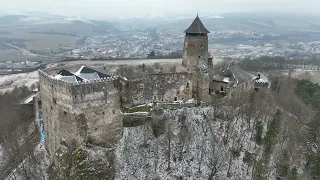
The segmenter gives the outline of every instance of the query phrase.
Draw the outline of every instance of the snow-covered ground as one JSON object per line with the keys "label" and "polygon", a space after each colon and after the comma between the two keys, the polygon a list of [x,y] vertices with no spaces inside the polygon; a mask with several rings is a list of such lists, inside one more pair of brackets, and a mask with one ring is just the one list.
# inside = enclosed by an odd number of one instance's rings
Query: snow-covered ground
{"label": "snow-covered ground", "polygon": [[89,61],[85,60],[75,61],[65,62],[55,63],[47,65],[47,67],[48,69],[53,68],[55,68],[59,66],[66,66],[79,65],[83,65],[83,64],[91,66],[106,65],[140,65],[144,64],[148,65],[156,63],[167,63],[180,64],[182,63],[182,59],[141,59],[137,60],[114,60],[96,61]]}
{"label": "snow-covered ground", "polygon": [[16,74],[0,76],[0,93],[4,93],[10,91],[16,86],[21,87],[21,86],[25,86],[29,87],[39,81],[38,74],[38,72],[37,71],[33,71],[34,72]]}

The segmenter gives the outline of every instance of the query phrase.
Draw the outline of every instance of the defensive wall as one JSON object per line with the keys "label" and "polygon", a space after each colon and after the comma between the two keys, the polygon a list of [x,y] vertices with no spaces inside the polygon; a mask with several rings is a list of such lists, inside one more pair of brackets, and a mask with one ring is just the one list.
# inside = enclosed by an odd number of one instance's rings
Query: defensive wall
{"label": "defensive wall", "polygon": [[128,107],[132,107],[143,104],[154,102],[171,102],[183,100],[187,100],[192,98],[192,82],[190,79],[190,74],[184,72],[182,73],[162,73],[148,74],[143,78],[134,80],[126,81],[124,86],[122,89],[122,101],[124,106]]}
{"label": "defensive wall", "polygon": [[120,77],[117,75],[111,75],[107,78],[77,83],[72,83],[55,79],[49,74],[55,74],[51,71],[47,72],[39,70],[40,90],[42,111],[44,118],[45,145],[51,155],[58,150],[63,138],[69,145],[73,144],[77,146],[83,143],[89,142],[103,147],[107,147],[121,138],[122,132],[122,116],[120,110],[120,94],[118,89],[120,88]]}

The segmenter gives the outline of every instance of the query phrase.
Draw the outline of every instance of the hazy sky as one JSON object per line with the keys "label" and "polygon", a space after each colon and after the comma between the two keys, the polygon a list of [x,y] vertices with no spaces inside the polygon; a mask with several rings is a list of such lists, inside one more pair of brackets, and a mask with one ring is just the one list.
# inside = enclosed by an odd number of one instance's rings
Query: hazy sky
{"label": "hazy sky", "polygon": [[176,14],[196,14],[198,10],[200,15],[203,14],[217,14],[227,12],[288,12],[292,13],[297,12],[307,14],[317,14],[320,9],[320,0],[0,0],[1,4],[0,8],[0,12],[9,13],[22,13],[28,11],[44,11],[66,15],[77,16],[81,16],[91,18],[97,17],[99,18],[116,16],[114,17],[128,16],[155,15],[160,14],[167,15]]}

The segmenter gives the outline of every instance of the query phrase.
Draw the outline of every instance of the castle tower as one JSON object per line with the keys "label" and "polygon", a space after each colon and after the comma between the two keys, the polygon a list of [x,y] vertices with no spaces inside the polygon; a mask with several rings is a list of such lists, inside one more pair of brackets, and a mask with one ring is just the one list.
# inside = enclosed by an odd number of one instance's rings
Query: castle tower
{"label": "castle tower", "polygon": [[185,33],[184,45],[183,56],[183,60],[182,64],[189,72],[194,73],[196,74],[198,70],[198,65],[200,61],[207,63],[209,57],[208,48],[208,38],[207,34],[210,33],[204,26],[201,21],[197,14],[197,16],[192,23],[189,28],[184,31],[186,34]]}
{"label": "castle tower", "polygon": [[122,118],[120,104],[120,96],[119,91],[120,87],[120,77],[117,75],[109,75],[92,68],[82,66],[81,68],[58,70],[60,69],[44,70],[46,71],[39,70],[40,94],[42,105],[42,114],[44,117],[44,124],[45,146],[51,156],[56,158],[61,156],[56,156],[61,150],[65,146],[69,147],[73,146],[77,147],[85,143],[96,145],[103,147],[109,147],[116,143],[122,136]]}
{"label": "castle tower", "polygon": [[189,73],[191,73],[192,88],[193,92],[192,93],[194,98],[195,96],[201,98],[198,85],[203,84],[202,81],[203,78],[200,76],[198,68],[199,65],[207,65],[208,63],[209,54],[208,49],[208,38],[207,34],[210,33],[204,26],[201,21],[197,14],[197,16],[192,23],[189,28],[184,31],[185,33],[183,56],[182,65],[186,68]]}

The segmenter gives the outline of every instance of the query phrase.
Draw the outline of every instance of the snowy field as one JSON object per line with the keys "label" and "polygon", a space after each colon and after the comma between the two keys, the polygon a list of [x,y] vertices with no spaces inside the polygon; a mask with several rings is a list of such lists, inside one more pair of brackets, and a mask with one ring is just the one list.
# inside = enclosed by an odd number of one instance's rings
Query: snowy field
{"label": "snowy field", "polygon": [[94,65],[92,66],[99,65],[139,65],[144,63],[145,64],[164,63],[182,64],[182,59],[141,59],[139,60],[113,60],[95,61],[86,61],[88,60],[73,61],[57,63],[49,64],[47,67],[49,68],[56,67],[59,65],[66,65],[64,64],[73,65],[83,65],[81,64],[90,65]]}
{"label": "snowy field", "polygon": [[39,81],[38,77],[38,73],[37,71],[33,71],[33,72],[17,74],[8,75],[0,76],[0,93],[4,93],[10,91],[16,86],[21,87],[21,86],[25,86],[29,87]]}

